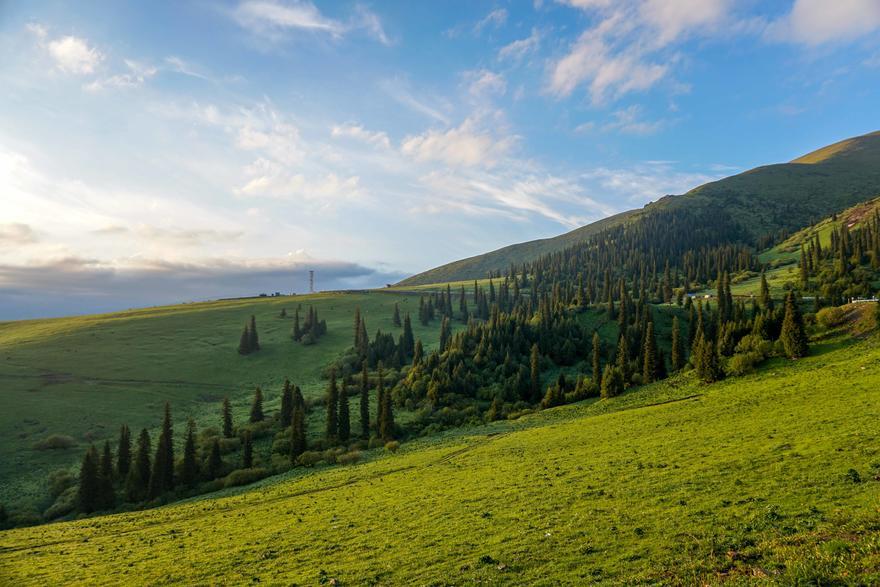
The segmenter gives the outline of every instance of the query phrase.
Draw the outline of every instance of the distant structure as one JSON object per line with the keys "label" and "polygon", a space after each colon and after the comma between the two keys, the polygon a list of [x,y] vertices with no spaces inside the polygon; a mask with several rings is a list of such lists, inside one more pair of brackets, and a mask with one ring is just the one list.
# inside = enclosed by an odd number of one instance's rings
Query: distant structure
{"label": "distant structure", "polygon": [[309,270],[309,290],[310,294],[315,292],[314,287],[314,270]]}

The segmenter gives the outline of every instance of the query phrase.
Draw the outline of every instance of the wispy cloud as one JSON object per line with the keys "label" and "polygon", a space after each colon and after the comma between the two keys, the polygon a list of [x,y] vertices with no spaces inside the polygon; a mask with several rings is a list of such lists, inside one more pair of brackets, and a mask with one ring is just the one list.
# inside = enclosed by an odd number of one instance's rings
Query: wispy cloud
{"label": "wispy cloud", "polygon": [[514,41],[502,47],[498,52],[498,58],[502,60],[520,60],[539,49],[541,41],[541,33],[536,29],[532,29],[531,33],[528,37]]}
{"label": "wispy cloud", "polygon": [[470,167],[480,165],[493,166],[501,156],[505,155],[516,142],[516,136],[497,136],[487,129],[481,128],[476,119],[467,119],[457,127],[446,130],[429,130],[419,135],[410,136],[404,139],[401,149],[403,153],[419,161],[439,161],[449,165]]}
{"label": "wispy cloud", "polygon": [[21,246],[36,243],[39,239],[36,231],[30,225],[22,223],[8,223],[4,224],[0,224],[0,247],[13,246]]}
{"label": "wispy cloud", "polygon": [[789,42],[813,46],[827,43],[851,41],[880,29],[880,4],[875,0],[836,0],[832,2],[825,0],[795,0],[790,12],[768,24],[764,35],[770,40]]}

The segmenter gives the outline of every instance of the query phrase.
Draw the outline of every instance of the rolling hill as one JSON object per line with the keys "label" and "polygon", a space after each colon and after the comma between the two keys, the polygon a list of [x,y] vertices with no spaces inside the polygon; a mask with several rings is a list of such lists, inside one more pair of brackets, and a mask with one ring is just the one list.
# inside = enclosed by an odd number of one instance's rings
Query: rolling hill
{"label": "rolling hill", "polygon": [[[460,430],[407,444],[400,450],[348,467],[299,469],[253,486],[156,509],[0,532],[0,584],[117,583],[184,584],[232,583],[377,585],[426,584],[662,584],[667,585],[771,583],[789,585],[880,583],[878,523],[880,345],[875,335],[862,340],[839,332],[824,336],[806,360],[773,359],[752,375],[703,386],[689,373],[607,400],[592,400],[470,430]],[[854,320],[874,319],[859,315],[860,308],[850,308]]]}
{"label": "rolling hill", "polygon": [[548,253],[562,250],[608,228],[637,221],[646,215],[661,211],[688,210],[693,213],[715,216],[726,215],[742,229],[743,239],[752,242],[765,235],[774,235],[781,230],[795,231],[813,222],[880,194],[880,131],[838,142],[812,152],[788,163],[763,166],[714,182],[697,187],[681,196],[667,196],[640,209],[615,215],[556,237],[511,245],[488,253],[453,262],[418,274],[402,281],[400,285],[414,285],[483,278],[490,271],[503,271],[511,265],[532,261]]}

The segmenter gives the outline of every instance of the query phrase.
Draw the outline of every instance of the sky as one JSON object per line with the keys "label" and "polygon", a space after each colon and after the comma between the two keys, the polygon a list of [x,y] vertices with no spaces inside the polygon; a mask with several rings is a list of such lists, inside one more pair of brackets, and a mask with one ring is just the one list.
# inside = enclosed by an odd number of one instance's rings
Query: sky
{"label": "sky", "polygon": [[0,1],[0,320],[104,311],[139,306],[308,289],[307,270],[315,270],[318,290],[378,287],[434,266],[524,240],[554,236],[584,224],[761,164],[786,161],[834,141],[880,129],[880,0],[721,0],[347,1],[246,0],[38,2]]}

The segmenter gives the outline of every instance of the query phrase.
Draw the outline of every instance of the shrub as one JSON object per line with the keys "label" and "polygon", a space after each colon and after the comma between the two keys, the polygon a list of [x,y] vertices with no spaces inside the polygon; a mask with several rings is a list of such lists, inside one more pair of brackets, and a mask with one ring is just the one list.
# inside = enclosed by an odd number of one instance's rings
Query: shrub
{"label": "shrub", "polygon": [[53,434],[44,439],[37,442],[32,446],[36,450],[50,450],[69,449],[75,447],[77,444],[74,438],[67,435]]}
{"label": "shrub", "polygon": [[48,477],[49,491],[50,495],[54,498],[56,498],[66,491],[69,488],[76,484],[76,477],[69,471],[65,469],[60,469],[50,473]]}
{"label": "shrub", "polygon": [[343,454],[336,457],[337,463],[344,465],[351,465],[356,464],[361,459],[361,454],[358,450],[354,450]]}
{"label": "shrub", "polygon": [[396,453],[400,446],[400,443],[397,441],[390,441],[385,444],[385,450],[392,453]]}
{"label": "shrub", "polygon": [[311,467],[323,461],[324,460],[324,456],[323,452],[313,451],[307,451],[298,456],[297,463],[302,466]]}
{"label": "shrub", "polygon": [[753,372],[756,365],[761,362],[764,358],[759,352],[752,351],[745,353],[739,353],[734,355],[728,360],[725,371],[728,375],[735,376],[741,376]]}
{"label": "shrub", "polygon": [[840,325],[845,321],[846,313],[841,307],[827,307],[819,310],[820,311],[816,314],[816,318],[819,324],[826,328],[832,328]]}
{"label": "shrub", "polygon": [[238,469],[231,472],[225,479],[224,486],[228,488],[237,486],[246,485],[267,477],[269,475],[269,471],[264,468],[250,468],[246,469]]}
{"label": "shrub", "polygon": [[371,449],[377,448],[383,446],[383,444],[382,440],[376,437],[371,437],[368,444],[368,448]]}
{"label": "shrub", "polygon": [[49,521],[74,512],[77,506],[78,500],[78,487],[74,486],[70,486],[58,495],[54,503],[44,512],[43,516],[45,520]]}

